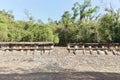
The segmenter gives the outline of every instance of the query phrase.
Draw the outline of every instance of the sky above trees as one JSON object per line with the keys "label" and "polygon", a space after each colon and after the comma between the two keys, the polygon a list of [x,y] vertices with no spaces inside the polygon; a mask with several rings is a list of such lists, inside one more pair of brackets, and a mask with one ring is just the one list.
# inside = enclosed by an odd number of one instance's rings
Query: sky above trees
{"label": "sky above trees", "polygon": [[[19,42],[23,41],[28,42],[51,41],[57,44],[61,45],[65,45],[68,43],[78,42],[91,43],[97,43],[95,42],[104,43],[120,43],[120,11],[119,6],[116,5],[120,2],[114,2],[112,3],[100,0],[101,1],[97,2],[94,0],[84,0],[84,4],[81,0],[81,2],[77,1],[69,3],[70,6],[71,3],[71,7],[69,10],[69,6],[64,1],[60,4],[61,1],[57,2],[56,1],[52,1],[51,0],[52,4],[47,5],[47,4],[51,2],[46,2],[46,6],[45,4],[41,3],[41,6],[39,3],[33,2],[30,4],[25,4],[26,0],[25,2],[21,1],[16,1],[15,0],[14,5],[7,5],[7,6],[2,4],[2,6],[6,6],[8,8],[4,8],[4,10],[0,10],[0,41],[2,41],[7,42],[5,41],[11,42],[16,41],[14,42]],[[23,19],[21,18],[28,19],[29,20],[16,20],[15,21],[14,16],[18,19]],[[7,10],[11,10],[14,11],[13,14]],[[25,18],[25,14],[26,16],[28,18]],[[44,24],[41,20],[45,22]],[[40,20],[38,20],[38,19],[42,19]],[[48,18],[48,24],[47,21]],[[115,5],[113,4],[116,3]],[[118,8],[115,7],[117,6]]]}
{"label": "sky above trees", "polygon": [[[44,22],[46,23],[48,20],[48,18],[50,18],[54,20],[58,20],[62,17],[61,16],[64,12],[65,11],[71,11],[71,7],[73,7],[73,4],[76,2],[83,3],[84,0],[1,0],[0,5],[0,10],[3,10],[4,9],[8,11],[12,11],[14,16],[15,16],[15,19],[20,19],[25,20],[28,18],[25,15],[25,10],[28,10],[29,13],[35,20],[40,19]],[[100,12],[104,13],[102,12],[105,10],[103,10],[105,7],[109,7],[110,2],[112,6],[115,9],[120,8],[120,0],[90,0],[92,1],[92,5],[95,6],[97,5],[100,6]]]}

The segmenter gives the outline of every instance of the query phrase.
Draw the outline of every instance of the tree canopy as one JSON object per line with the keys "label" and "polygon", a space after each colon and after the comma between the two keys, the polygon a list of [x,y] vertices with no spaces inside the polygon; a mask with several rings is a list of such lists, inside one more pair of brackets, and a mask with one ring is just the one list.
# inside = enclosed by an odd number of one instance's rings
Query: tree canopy
{"label": "tree canopy", "polygon": [[61,19],[57,21],[53,21],[53,20],[49,18],[48,21],[48,23],[44,24],[40,18],[38,21],[34,21],[33,17],[31,16],[26,12],[26,16],[28,17],[28,21],[20,20],[16,20],[15,21],[14,16],[11,12],[3,10],[0,11],[0,41],[12,42],[14,41],[18,42],[27,41],[33,42],[44,41],[52,41],[56,44],[62,45],[66,45],[67,43],[78,42],[116,42],[120,42],[120,10],[115,10],[111,7],[112,8],[106,8],[105,11],[107,11],[103,14],[102,15],[98,14],[99,10],[100,7],[96,6],[92,7],[91,4],[91,0],[84,0],[84,2],[85,3],[81,4],[78,2],[74,3],[72,9],[71,7],[72,13],[69,12],[71,11],[65,11],[61,17]]}

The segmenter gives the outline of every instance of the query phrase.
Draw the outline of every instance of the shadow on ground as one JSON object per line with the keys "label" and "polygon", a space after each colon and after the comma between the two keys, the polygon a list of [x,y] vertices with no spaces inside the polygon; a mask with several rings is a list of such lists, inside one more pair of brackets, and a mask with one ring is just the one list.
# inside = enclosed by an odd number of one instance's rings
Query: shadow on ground
{"label": "shadow on ground", "polygon": [[[50,66],[50,64],[45,67],[45,69],[34,68],[29,70],[19,69],[21,68],[17,69],[21,71],[25,73],[23,74],[16,74],[18,73],[12,74],[0,74],[0,80],[120,80],[120,73],[118,74],[119,73],[114,73],[98,72],[76,72],[76,70],[66,69],[65,69],[61,67],[60,66],[59,64],[56,63],[52,64]],[[4,69],[3,67],[2,69]]]}
{"label": "shadow on ground", "polygon": [[39,72],[41,73],[36,73],[22,74],[0,74],[0,80],[120,80],[120,74],[114,73],[99,72],[65,72],[67,73],[63,72],[57,72],[59,73],[50,72]]}

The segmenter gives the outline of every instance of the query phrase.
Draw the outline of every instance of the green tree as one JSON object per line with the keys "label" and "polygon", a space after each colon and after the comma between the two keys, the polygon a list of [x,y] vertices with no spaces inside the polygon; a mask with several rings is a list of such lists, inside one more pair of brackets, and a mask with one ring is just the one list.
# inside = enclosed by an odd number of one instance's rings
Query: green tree
{"label": "green tree", "polygon": [[100,21],[100,26],[101,26],[99,30],[101,35],[100,39],[101,37],[101,42],[109,42],[113,41],[112,34],[113,30],[113,26],[114,22],[113,23],[114,19],[113,16],[110,15],[110,14],[107,14],[103,15],[103,16]]}

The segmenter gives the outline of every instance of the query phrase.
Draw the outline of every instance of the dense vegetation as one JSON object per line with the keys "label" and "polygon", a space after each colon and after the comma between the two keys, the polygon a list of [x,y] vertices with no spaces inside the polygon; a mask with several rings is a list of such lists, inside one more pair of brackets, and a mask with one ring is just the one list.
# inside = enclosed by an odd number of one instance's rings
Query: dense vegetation
{"label": "dense vegetation", "polygon": [[29,42],[36,41],[52,41],[57,44],[62,45],[64,45],[71,42],[120,42],[120,10],[114,10],[113,8],[109,8],[105,9],[106,13],[100,15],[99,12],[99,8],[101,7],[95,6],[96,7],[91,7],[91,3],[90,0],[84,0],[84,3],[82,4],[76,2],[71,9],[73,12],[73,14],[72,15],[69,11],[65,11],[61,17],[61,20],[57,21],[53,21],[52,19],[48,19],[48,22],[50,22],[46,24],[41,21],[42,20],[34,21],[32,16],[29,16],[29,14],[25,14],[27,15],[29,20],[27,21],[20,20],[16,20],[14,19],[14,15],[8,11],[2,10],[0,12],[0,41],[5,41],[9,42],[18,41],[16,42],[25,41],[31,41]]}

